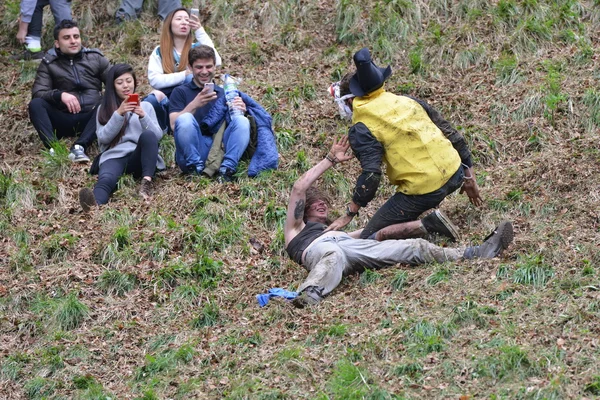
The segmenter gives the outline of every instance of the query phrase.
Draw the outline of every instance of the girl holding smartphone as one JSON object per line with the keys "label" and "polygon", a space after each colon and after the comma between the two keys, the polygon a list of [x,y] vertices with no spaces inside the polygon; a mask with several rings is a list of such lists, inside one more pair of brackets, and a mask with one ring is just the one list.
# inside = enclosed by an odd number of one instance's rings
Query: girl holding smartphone
{"label": "girl holding smartphone", "polygon": [[[158,155],[159,141],[163,137],[163,132],[159,125],[152,105],[146,101],[139,102],[139,98],[135,91],[137,83],[136,76],[131,66],[127,64],[116,64],[108,71],[106,91],[98,110],[97,117],[97,136],[101,153],[97,157],[93,164],[99,163],[98,180],[93,190],[86,188],[81,189],[79,193],[80,204],[86,213],[93,206],[107,203],[121,175],[128,173],[137,178],[142,178],[139,193],[142,198],[147,199],[151,197],[151,184],[156,169],[165,169],[163,159]],[[94,164],[89,172],[94,169]]]}
{"label": "girl holding smartphone", "polygon": [[[190,14],[186,8],[180,7],[171,12],[164,20],[160,40],[160,45],[153,50],[148,63],[148,80],[154,90],[145,100],[153,105],[161,128],[166,131],[169,125],[168,104],[170,94],[175,87],[192,79],[192,73],[188,67],[188,53],[191,48],[203,44],[214,48],[213,42],[204,29],[200,22],[199,17],[195,14]],[[216,66],[221,66],[221,58],[215,48]]]}

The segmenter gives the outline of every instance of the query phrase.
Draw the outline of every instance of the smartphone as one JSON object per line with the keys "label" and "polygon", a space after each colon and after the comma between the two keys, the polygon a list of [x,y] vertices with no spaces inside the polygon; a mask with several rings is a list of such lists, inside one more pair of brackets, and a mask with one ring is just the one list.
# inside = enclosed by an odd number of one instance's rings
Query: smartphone
{"label": "smartphone", "polygon": [[214,92],[214,83],[212,82],[208,82],[210,83],[205,83],[204,86],[205,89],[208,88],[207,94],[208,93]]}
{"label": "smartphone", "polygon": [[130,94],[129,93],[127,100],[128,103],[134,103],[138,105],[140,104],[139,95],[140,94],[134,93]]}
{"label": "smartphone", "polygon": [[190,12],[192,16],[193,15],[194,15],[199,18],[199,9],[197,8],[191,8]]}

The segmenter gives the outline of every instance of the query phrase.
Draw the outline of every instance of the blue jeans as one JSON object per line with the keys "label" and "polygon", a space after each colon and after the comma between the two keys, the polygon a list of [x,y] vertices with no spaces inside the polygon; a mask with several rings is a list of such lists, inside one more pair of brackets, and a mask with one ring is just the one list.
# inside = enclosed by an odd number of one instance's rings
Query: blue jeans
{"label": "blue jeans", "polygon": [[462,164],[451,178],[438,190],[422,195],[408,195],[398,192],[391,197],[375,214],[370,220],[359,236],[363,239],[369,238],[378,231],[390,225],[417,220],[422,213],[432,208],[436,208],[444,198],[461,187],[464,179],[464,170]]}
{"label": "blue jeans", "polygon": [[[175,156],[177,164],[184,173],[201,173],[204,169],[207,158],[211,147],[213,143],[213,137],[202,135],[199,124],[193,114],[189,113],[184,113],[179,116],[175,122],[174,133],[176,152]],[[225,150],[224,158],[219,169],[228,169],[232,171],[236,171],[238,163],[249,143],[250,137],[250,124],[248,120],[245,116],[235,116],[231,121],[226,128],[223,135],[223,146]]]}

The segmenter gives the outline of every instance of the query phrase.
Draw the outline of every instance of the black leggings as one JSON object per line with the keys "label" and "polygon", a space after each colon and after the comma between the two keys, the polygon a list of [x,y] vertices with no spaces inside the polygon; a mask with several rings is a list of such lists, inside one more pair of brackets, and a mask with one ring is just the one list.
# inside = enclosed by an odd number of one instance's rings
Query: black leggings
{"label": "black leggings", "polygon": [[128,155],[120,158],[106,160],[100,165],[98,181],[93,190],[97,204],[106,204],[110,196],[115,189],[120,176],[125,173],[131,174],[136,178],[147,176],[154,176],[158,157],[158,140],[153,132],[146,130],[139,137],[136,149]]}

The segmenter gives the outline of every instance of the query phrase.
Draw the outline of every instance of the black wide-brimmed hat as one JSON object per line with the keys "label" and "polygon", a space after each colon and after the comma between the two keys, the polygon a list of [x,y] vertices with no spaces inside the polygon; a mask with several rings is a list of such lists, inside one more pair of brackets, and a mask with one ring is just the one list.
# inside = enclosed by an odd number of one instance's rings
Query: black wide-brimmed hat
{"label": "black wide-brimmed hat", "polygon": [[390,66],[383,68],[377,67],[372,60],[368,48],[363,48],[354,54],[353,58],[357,71],[351,78],[349,86],[350,86],[350,91],[356,96],[363,96],[381,87],[386,80],[391,76],[392,71]]}

